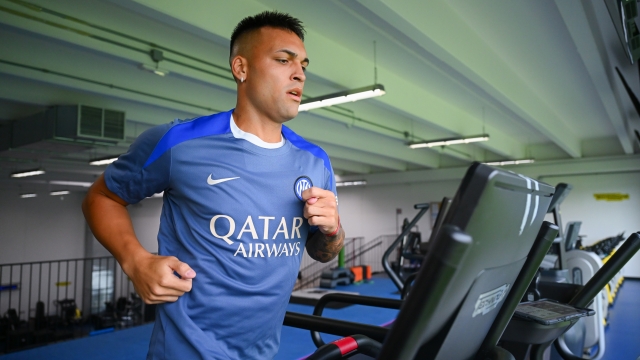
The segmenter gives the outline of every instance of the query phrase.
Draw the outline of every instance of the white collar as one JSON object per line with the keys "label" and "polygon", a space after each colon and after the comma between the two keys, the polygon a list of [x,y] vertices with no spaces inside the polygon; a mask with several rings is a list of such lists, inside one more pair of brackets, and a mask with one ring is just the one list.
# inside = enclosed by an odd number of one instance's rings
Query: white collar
{"label": "white collar", "polygon": [[285,139],[281,134],[281,140],[277,143],[269,143],[264,141],[255,135],[244,131],[239,128],[236,124],[234,120],[232,114],[230,117],[230,126],[232,133],[235,138],[247,140],[253,144],[262,148],[269,149],[276,149],[282,147],[285,143]]}

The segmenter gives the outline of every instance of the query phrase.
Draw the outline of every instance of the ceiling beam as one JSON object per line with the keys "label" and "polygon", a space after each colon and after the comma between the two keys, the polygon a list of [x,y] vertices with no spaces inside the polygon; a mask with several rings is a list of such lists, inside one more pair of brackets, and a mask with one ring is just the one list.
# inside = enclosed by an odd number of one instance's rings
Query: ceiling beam
{"label": "ceiling beam", "polygon": [[411,149],[403,142],[381,135],[373,133],[369,133],[365,130],[354,127],[348,128],[341,124],[331,121],[319,121],[321,118],[311,113],[302,113],[294,120],[285,124],[289,127],[308,140],[314,142],[320,142],[337,146],[347,147],[371,154],[378,155],[426,168],[434,168],[439,166],[439,156],[433,152],[416,152]]}
{"label": "ceiling beam", "polygon": [[[598,175],[612,173],[640,172],[640,155],[626,155],[619,156],[591,158],[538,161],[532,164],[527,164],[512,166],[507,166],[503,168],[550,183],[555,184],[553,177],[577,175]],[[399,173],[376,173],[360,175],[342,175],[337,177],[337,181],[346,181],[363,180],[367,181],[367,186],[418,183],[441,181],[461,181],[469,167],[447,168],[410,171]]]}
{"label": "ceiling beam", "polygon": [[315,143],[323,148],[327,152],[331,159],[339,159],[366,164],[367,165],[374,166],[394,171],[404,171],[408,168],[405,163],[400,161],[382,156],[356,150],[340,146],[322,142],[323,141],[316,141]]}
{"label": "ceiling beam", "polygon": [[[451,135],[458,136],[474,135],[482,126],[482,119],[471,115],[451,105],[419,86],[395,74],[393,70],[378,66],[378,70],[387,90],[387,95],[370,101],[385,103],[401,113],[408,114],[430,125],[446,131]],[[313,64],[309,72],[343,88],[353,88],[356,84],[361,85],[363,79],[369,79],[374,66],[372,57],[365,57],[322,35],[309,27],[304,42]],[[196,0],[193,6],[186,8],[174,2],[166,1],[137,0],[137,3],[142,4],[167,17],[171,17],[210,32],[220,37],[228,38],[230,31],[240,19],[248,14],[269,9],[262,4],[252,0],[242,0],[233,7],[226,6],[224,2],[211,2],[204,0]],[[498,128],[487,128],[493,140],[483,145],[492,151],[510,157],[522,157],[525,151],[524,144],[520,144]],[[221,21],[211,22],[199,9],[206,8],[211,11],[230,12],[230,16]],[[336,59],[340,59],[340,63],[359,65],[355,66],[336,66]]]}
{"label": "ceiling beam", "polygon": [[346,171],[352,173],[363,174],[367,174],[371,172],[370,166],[357,162],[336,158],[332,158],[331,161],[332,167],[338,170]]}
{"label": "ceiling beam", "polygon": [[[0,75],[0,78],[5,86],[0,87],[0,97],[18,102],[24,102],[42,105],[56,105],[74,103],[79,103],[125,111],[127,119],[154,125],[165,123],[174,118],[190,118],[204,113],[197,114],[198,109],[189,111],[184,106],[156,101],[144,102],[142,98],[133,100],[126,92],[121,94],[105,87],[86,87],[81,83],[70,81],[65,88],[48,83],[44,83],[34,87],[32,81],[13,76]],[[440,156],[432,152],[419,152],[409,149],[403,142],[355,127],[348,128],[341,124],[310,113],[301,113],[297,118],[286,124],[310,141],[317,141],[367,153],[371,155],[428,168],[438,167]],[[0,73],[13,70],[11,68],[5,69],[0,63]],[[30,71],[17,75],[34,76]],[[133,131],[135,136],[140,132],[129,127],[129,131]],[[145,130],[147,126],[141,126],[140,131]]]}
{"label": "ceiling beam", "polygon": [[[518,74],[511,71],[509,65],[496,55],[487,51],[488,46],[475,30],[469,27],[452,8],[451,4],[440,2],[430,2],[422,3],[422,11],[416,11],[413,4],[378,0],[357,1],[361,8],[368,9],[362,16],[374,16],[368,20],[373,25],[378,24],[378,30],[393,38],[400,35],[406,38],[395,40],[407,42],[419,47],[421,52],[425,52],[439,60],[437,66],[457,81],[464,83],[473,83],[475,89],[480,89],[479,96],[491,104],[497,101],[507,107],[511,113],[516,114],[516,120],[525,121],[531,126],[549,138],[572,157],[581,157],[580,141],[559,118],[553,109],[549,108],[523,80]],[[487,132],[492,136],[493,140],[481,145],[490,149],[496,143],[511,144],[498,128],[487,128]],[[525,155],[524,143],[516,155],[503,151],[494,151],[513,157],[521,157]],[[390,25],[392,30],[383,28],[382,25]],[[468,121],[467,125],[479,121]],[[455,41],[451,40],[454,33]]]}
{"label": "ceiling beam", "polygon": [[[14,75],[80,89],[91,92],[96,92],[178,110],[184,113],[197,114],[204,114],[232,107],[235,102],[235,84],[215,78],[205,76],[188,68],[168,65],[162,65],[172,71],[165,79],[140,70],[135,66],[137,62],[144,62],[147,55],[126,49],[115,48],[110,44],[100,44],[93,39],[55,28],[51,30],[43,23],[19,21],[5,13],[0,12],[0,20],[11,25],[30,31],[35,31],[45,36],[54,36],[57,42],[48,42],[30,37],[23,33],[0,31],[4,46],[0,54],[1,59],[43,70],[27,69],[0,63],[0,71]],[[398,115],[386,110],[376,111],[388,114],[383,118],[374,111],[367,111],[366,115],[371,119],[387,120],[388,125],[375,126],[376,121],[359,122],[347,113],[342,116],[331,108],[314,111],[319,116],[328,119],[406,141],[402,130],[389,131],[399,124],[391,119],[401,120]],[[95,52],[87,54],[64,44],[73,41],[92,50],[104,52],[114,56],[106,59],[95,55]],[[464,160],[471,160],[467,154],[453,151],[433,149],[438,153]],[[59,76],[52,72],[58,72],[91,80],[86,82]],[[48,47],[50,56],[43,58],[37,56],[37,49]],[[406,130],[412,127],[405,120]],[[115,57],[127,62],[114,61]],[[177,92],[170,90],[178,88],[183,91]],[[190,79],[189,84],[185,84],[185,79]],[[148,96],[141,93],[152,94],[157,96]],[[90,83],[98,81],[103,84]],[[209,88],[205,84],[214,85]]]}
{"label": "ceiling beam", "polygon": [[[570,2],[559,0],[554,1],[575,43],[577,49],[596,89],[622,147],[626,154],[633,154],[632,138],[625,120],[625,116],[621,109],[630,102],[619,78],[613,69],[617,66],[623,69],[632,66],[629,64],[619,64],[615,57],[610,57],[608,53],[623,52],[621,44],[605,41],[604,33],[607,33],[606,39],[611,39],[617,37],[604,2],[597,3],[588,1],[582,2]],[[609,27],[599,24],[598,17],[606,16]],[[611,49],[612,45],[620,47]],[[594,6],[598,6],[598,10],[594,10]],[[588,37],[584,34],[592,34]]]}

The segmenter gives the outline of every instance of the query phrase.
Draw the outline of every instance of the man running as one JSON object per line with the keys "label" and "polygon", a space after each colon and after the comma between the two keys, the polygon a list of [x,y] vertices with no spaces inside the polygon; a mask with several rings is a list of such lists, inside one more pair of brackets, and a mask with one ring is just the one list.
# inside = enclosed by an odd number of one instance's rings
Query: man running
{"label": "man running", "polygon": [[[282,124],[297,115],[305,80],[305,69],[309,63],[303,42],[304,28],[299,20],[280,12],[265,12],[242,19],[231,36],[230,67],[237,84],[237,107],[230,111],[157,126],[140,135],[128,151],[109,167],[90,189],[83,203],[85,216],[96,238],[113,254],[133,283],[138,293],[147,304],[159,304],[147,359],[270,359],[277,353],[286,306],[295,282],[304,248],[316,260],[326,262],[334,258],[342,247],[345,234],[339,220],[334,176],[328,156],[321,148],[308,142]],[[136,238],[126,206],[164,191],[157,256],[147,252]]]}

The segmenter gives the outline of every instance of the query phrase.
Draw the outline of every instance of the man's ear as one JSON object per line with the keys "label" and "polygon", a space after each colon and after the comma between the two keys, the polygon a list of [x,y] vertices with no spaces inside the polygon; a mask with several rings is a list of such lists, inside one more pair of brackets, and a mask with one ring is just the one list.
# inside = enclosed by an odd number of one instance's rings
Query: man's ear
{"label": "man's ear", "polygon": [[247,59],[240,55],[236,55],[231,61],[231,70],[233,74],[237,81],[246,80],[247,78],[248,67],[247,64]]}

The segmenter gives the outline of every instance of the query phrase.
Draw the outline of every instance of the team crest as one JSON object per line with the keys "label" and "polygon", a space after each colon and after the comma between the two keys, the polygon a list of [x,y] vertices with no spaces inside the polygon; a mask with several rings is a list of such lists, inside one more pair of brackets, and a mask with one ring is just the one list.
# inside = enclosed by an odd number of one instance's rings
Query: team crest
{"label": "team crest", "polygon": [[296,196],[299,200],[303,201],[302,194],[303,191],[312,187],[314,185],[313,184],[310,178],[306,176],[299,176],[294,183],[294,192]]}

